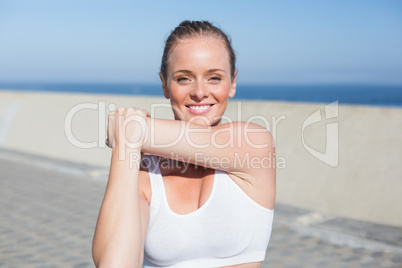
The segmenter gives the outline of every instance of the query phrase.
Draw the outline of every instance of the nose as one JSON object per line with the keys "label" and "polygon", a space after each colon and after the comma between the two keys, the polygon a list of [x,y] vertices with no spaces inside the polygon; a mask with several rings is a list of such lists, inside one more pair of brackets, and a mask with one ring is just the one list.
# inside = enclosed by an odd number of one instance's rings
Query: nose
{"label": "nose", "polygon": [[209,91],[208,86],[202,83],[203,82],[198,82],[193,86],[195,87],[191,90],[190,95],[193,99],[197,100],[201,100],[209,96]]}

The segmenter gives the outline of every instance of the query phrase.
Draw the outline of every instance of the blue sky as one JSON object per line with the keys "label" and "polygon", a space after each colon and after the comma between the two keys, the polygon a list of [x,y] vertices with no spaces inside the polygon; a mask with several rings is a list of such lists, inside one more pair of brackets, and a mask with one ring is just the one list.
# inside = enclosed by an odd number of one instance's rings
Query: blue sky
{"label": "blue sky", "polygon": [[179,22],[185,19],[195,20],[204,19],[215,23],[231,35],[238,58],[239,82],[250,84],[347,83],[402,84],[402,1],[381,0],[339,1],[208,1],[160,1],[46,0],[0,0],[0,81],[41,82],[159,83],[158,74],[164,39]]}

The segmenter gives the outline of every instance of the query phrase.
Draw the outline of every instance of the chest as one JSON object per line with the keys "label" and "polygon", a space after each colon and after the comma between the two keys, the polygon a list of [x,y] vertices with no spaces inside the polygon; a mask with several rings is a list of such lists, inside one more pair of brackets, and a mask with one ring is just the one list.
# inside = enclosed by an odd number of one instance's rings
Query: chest
{"label": "chest", "polygon": [[253,234],[256,230],[253,226],[253,217],[256,215],[250,206],[245,206],[243,200],[237,200],[225,190],[219,192],[219,186],[212,189],[211,197],[198,209],[192,212],[182,215],[176,213],[170,208],[166,202],[161,202],[160,206],[156,209],[151,209],[151,216],[150,225],[146,236],[145,247],[146,257],[151,260],[159,261],[163,260],[164,264],[172,263],[187,259],[213,258],[224,258],[238,254],[245,250],[249,245],[253,238]]}
{"label": "chest", "polygon": [[190,213],[195,211],[202,207],[206,203],[210,196],[213,188],[214,182],[214,178],[213,174],[210,174],[201,179],[194,179],[182,178],[175,176],[164,176],[163,181],[167,203],[170,209],[176,213],[181,215]]}

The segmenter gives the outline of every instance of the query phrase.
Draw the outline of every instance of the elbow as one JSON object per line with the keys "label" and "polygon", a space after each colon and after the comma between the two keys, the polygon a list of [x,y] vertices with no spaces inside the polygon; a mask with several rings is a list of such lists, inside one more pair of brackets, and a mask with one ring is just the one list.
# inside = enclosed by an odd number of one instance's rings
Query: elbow
{"label": "elbow", "polygon": [[100,258],[98,254],[96,254],[96,251],[95,253],[94,248],[92,252],[92,257],[95,267],[99,268],[100,266]]}
{"label": "elbow", "polygon": [[92,246],[92,257],[95,267],[100,268],[119,268],[123,267],[128,268],[141,268],[143,264],[144,253],[144,249],[140,248],[136,249],[130,246],[124,246],[124,243],[120,242],[114,243],[106,243],[98,239],[94,239]]}
{"label": "elbow", "polygon": [[127,268],[141,268],[142,266],[142,258],[133,258],[130,260],[126,258],[123,257],[125,256],[104,256],[107,254],[103,254],[101,257],[99,254],[93,253],[93,261],[95,265],[95,267],[100,268],[114,268],[114,267],[118,268],[122,267]]}
{"label": "elbow", "polygon": [[110,261],[102,261],[96,262],[94,261],[96,267],[99,268],[118,268],[122,267],[127,268],[140,268],[142,267],[142,263],[129,263],[119,260],[114,260]]}

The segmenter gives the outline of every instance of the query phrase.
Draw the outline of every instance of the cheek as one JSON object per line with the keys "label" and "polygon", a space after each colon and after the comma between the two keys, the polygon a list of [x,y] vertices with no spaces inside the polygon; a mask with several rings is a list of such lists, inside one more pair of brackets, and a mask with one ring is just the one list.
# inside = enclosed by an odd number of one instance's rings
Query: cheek
{"label": "cheek", "polygon": [[170,87],[169,93],[170,91],[170,96],[171,102],[177,103],[177,102],[182,100],[184,96],[183,92],[178,89],[174,87]]}
{"label": "cheek", "polygon": [[225,87],[223,90],[222,88],[214,92],[215,98],[221,102],[225,102],[228,101],[229,97],[229,89]]}
{"label": "cheek", "polygon": [[171,103],[176,104],[178,105],[182,103],[184,98],[183,97],[181,94],[173,93],[172,92],[170,96],[171,98]]}

